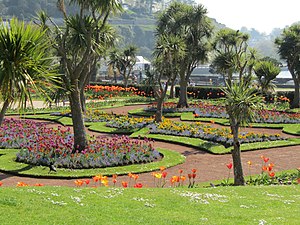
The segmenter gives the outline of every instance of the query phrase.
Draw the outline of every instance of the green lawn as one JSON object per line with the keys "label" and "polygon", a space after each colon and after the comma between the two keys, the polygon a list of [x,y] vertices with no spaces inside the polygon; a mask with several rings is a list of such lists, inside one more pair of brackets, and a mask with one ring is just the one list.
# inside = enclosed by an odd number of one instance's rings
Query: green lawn
{"label": "green lawn", "polygon": [[132,225],[138,224],[161,225],[179,225],[212,224],[216,225],[239,224],[278,224],[295,225],[299,224],[300,190],[299,184],[289,186],[270,186],[199,188],[194,189],[180,188],[129,189],[117,188],[84,188],[52,187],[28,187],[10,188],[0,187],[0,198],[1,224],[40,224],[71,224]]}

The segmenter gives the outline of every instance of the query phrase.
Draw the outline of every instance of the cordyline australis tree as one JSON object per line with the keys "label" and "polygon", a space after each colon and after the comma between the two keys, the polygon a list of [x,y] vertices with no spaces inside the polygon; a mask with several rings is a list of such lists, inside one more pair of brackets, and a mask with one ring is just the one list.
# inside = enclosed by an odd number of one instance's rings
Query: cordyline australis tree
{"label": "cordyline australis tree", "polygon": [[[255,50],[248,48],[247,39],[248,41],[249,36],[239,31],[235,31],[230,29],[223,29],[218,32],[213,45],[216,51],[216,55],[212,63],[212,67],[216,71],[224,75],[226,86],[223,91],[226,95],[225,102],[226,110],[229,116],[229,119],[231,130],[233,137],[233,147],[232,154],[234,170],[234,185],[243,185],[245,184],[241,160],[240,144],[238,139],[240,126],[250,122],[253,116],[253,109],[257,107],[262,99],[257,94],[257,90],[250,85],[252,73],[255,62]],[[233,82],[233,73],[237,73],[239,76],[238,82]]]}
{"label": "cordyline australis tree", "polygon": [[187,88],[190,77],[193,71],[200,62],[204,63],[207,59],[208,53],[210,49],[208,42],[208,40],[211,36],[212,32],[212,27],[211,23],[209,19],[206,15],[208,11],[201,5],[192,6],[187,4],[175,2],[176,3],[171,4],[167,10],[159,17],[157,30],[158,34],[171,35],[177,36],[184,40],[186,46],[186,50],[184,55],[179,63],[180,69],[179,73],[180,83],[180,94],[178,103],[176,107],[188,107],[187,94]]}
{"label": "cordyline australis tree", "polygon": [[115,49],[114,50],[110,52],[110,58],[109,65],[115,70],[117,69],[123,77],[124,86],[127,87],[128,85],[128,81],[131,75],[133,68],[136,63],[136,57],[137,47],[130,45],[122,50],[122,51]]}
{"label": "cordyline australis tree", "polygon": [[[153,87],[156,100],[157,100],[157,110],[155,116],[155,122],[162,122],[163,103],[165,99],[168,88],[168,85],[174,76],[178,73],[179,69],[179,62],[185,54],[185,44],[182,38],[177,36],[169,35],[170,36],[164,35],[159,35],[156,44],[154,54],[155,59],[154,63],[155,69],[155,82]],[[167,80],[164,83],[162,80],[163,78]]]}
{"label": "cordyline australis tree", "polygon": [[49,51],[50,44],[44,31],[38,27],[30,23],[25,25],[24,22],[21,22],[14,18],[10,21],[9,26],[3,23],[0,26],[0,93],[3,103],[0,115],[0,125],[2,124],[6,111],[10,104],[18,102],[20,108],[26,107],[26,101],[29,100],[32,106],[31,89],[42,97],[47,97],[47,90],[53,88],[52,82],[57,81],[57,74],[51,69],[54,68],[53,60],[50,56]]}
{"label": "cordyline australis tree", "polygon": [[279,37],[275,40],[275,44],[276,44],[278,48],[278,52],[281,58],[286,61],[288,69],[291,74],[294,81],[295,88],[293,101],[291,105],[292,108],[300,108],[300,24],[295,24],[290,27],[286,28],[281,35],[281,37]]}
{"label": "cordyline australis tree", "polygon": [[222,74],[224,78],[224,82],[227,82],[230,86],[233,79],[233,74],[236,73],[239,75],[239,81],[246,77],[250,80],[252,74],[252,70],[255,62],[256,51],[248,47],[249,35],[241,32],[238,29],[237,31],[227,28],[218,31],[213,43],[213,47],[215,51],[215,56],[211,64],[211,68],[218,73]]}
{"label": "cordyline australis tree", "polygon": [[74,133],[74,151],[83,151],[87,145],[87,139],[85,129],[83,116],[84,106],[84,97],[83,93],[85,85],[88,83],[91,73],[94,72],[96,64],[102,54],[106,52],[108,48],[112,46],[114,38],[112,28],[106,24],[110,13],[115,13],[122,10],[121,3],[117,0],[70,0],[69,3],[75,5],[79,8],[79,12],[75,15],[68,15],[65,8],[65,0],[58,0],[57,5],[59,9],[63,14],[64,20],[64,26],[62,27],[55,26],[56,37],[55,38],[56,44],[55,46],[60,58],[62,77],[64,86],[68,92],[70,103],[72,118]]}
{"label": "cordyline australis tree", "polygon": [[223,89],[224,93],[226,94],[225,103],[226,110],[228,114],[231,128],[231,132],[233,136],[233,146],[232,155],[234,170],[234,185],[244,185],[245,183],[242,166],[241,159],[241,155],[239,137],[239,128],[244,125],[252,121],[254,116],[254,110],[261,104],[259,104],[262,100],[261,96],[256,95],[259,94],[255,88],[250,86],[250,82],[243,79],[238,82],[233,82],[230,84],[227,83],[226,88]]}

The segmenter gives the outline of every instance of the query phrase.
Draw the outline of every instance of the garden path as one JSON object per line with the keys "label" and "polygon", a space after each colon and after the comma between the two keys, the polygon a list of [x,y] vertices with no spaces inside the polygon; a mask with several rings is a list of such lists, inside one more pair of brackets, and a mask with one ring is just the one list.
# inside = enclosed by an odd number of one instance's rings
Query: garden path
{"label": "garden path", "polygon": [[[186,162],[182,164],[167,169],[168,174],[167,179],[174,175],[178,175],[178,172],[181,168],[184,172],[182,174],[186,175],[191,172],[191,169],[197,169],[197,173],[196,182],[202,182],[214,180],[221,180],[227,178],[228,174],[228,170],[226,164],[232,161],[230,154],[220,155],[213,155],[197,149],[176,144],[163,142],[159,141],[155,141],[154,146],[155,147],[165,148],[176,151],[182,154],[186,157]],[[277,171],[300,168],[300,146],[292,146],[290,147],[284,147],[261,150],[244,152],[241,154],[243,165],[245,175],[253,174],[257,174],[261,172],[262,161],[260,157],[262,155],[270,158],[270,162],[275,164],[274,170]],[[74,181],[76,179],[40,179],[16,176],[0,173],[0,181],[2,181],[4,186],[15,186],[20,181],[24,182],[30,185],[40,183],[51,186],[75,186]],[[130,110],[143,107],[143,105],[136,105],[132,106],[127,106],[116,108],[112,108],[103,110],[110,113],[112,112],[118,114],[125,114]],[[153,187],[153,178],[150,171],[150,173],[139,174],[138,182],[141,182],[146,187]],[[249,128],[253,131],[257,131],[271,134],[278,133],[285,136],[291,137],[293,136],[284,134],[279,129],[267,129]],[[128,181],[128,176],[118,176],[118,185],[119,187],[122,181]],[[91,134],[105,136],[109,136],[111,135],[92,132],[88,131]],[[252,166],[250,172],[247,162],[252,161]],[[58,124],[48,122],[49,126],[58,126]],[[213,126],[221,126],[219,125],[213,124]],[[169,186],[170,182],[167,182],[167,186]],[[232,178],[232,170],[230,176]]]}

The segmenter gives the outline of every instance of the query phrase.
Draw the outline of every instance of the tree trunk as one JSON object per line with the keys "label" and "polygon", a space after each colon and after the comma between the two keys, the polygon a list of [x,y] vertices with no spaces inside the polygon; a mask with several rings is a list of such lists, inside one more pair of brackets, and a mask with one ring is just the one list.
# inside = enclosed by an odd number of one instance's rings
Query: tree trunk
{"label": "tree trunk", "polygon": [[84,114],[86,111],[86,99],[84,93],[84,88],[80,90],[80,99],[82,111]]}
{"label": "tree trunk", "polygon": [[7,108],[8,110],[9,103],[10,103],[8,99],[6,99],[3,104],[0,114],[0,127],[2,125]]}
{"label": "tree trunk", "polygon": [[180,87],[179,100],[177,105],[177,109],[178,108],[190,107],[188,105],[187,88],[187,81],[185,79],[181,79],[180,83]]}
{"label": "tree trunk", "polygon": [[299,83],[298,79],[294,79],[295,86],[294,97],[291,107],[292,108],[300,108],[300,104],[299,101],[300,99],[299,96],[300,98],[299,93],[300,89],[299,87]]}
{"label": "tree trunk", "polygon": [[174,80],[173,78],[171,81],[170,92],[170,97],[171,99],[175,98],[175,86],[176,76]]}
{"label": "tree trunk", "polygon": [[158,97],[157,105],[157,109],[155,115],[155,122],[160,123],[158,122],[162,122],[162,118],[163,104],[164,99],[165,98],[161,97],[159,99]]}
{"label": "tree trunk", "polygon": [[234,149],[232,150],[232,154],[234,173],[234,185],[239,186],[245,185],[245,181],[244,178],[242,165],[241,160],[240,144],[238,139],[239,129],[239,125],[235,124],[237,125],[232,126],[233,140],[233,145]]}
{"label": "tree trunk", "polygon": [[87,147],[87,141],[85,128],[84,121],[81,104],[80,93],[77,82],[74,82],[77,84],[74,84],[70,94],[70,103],[72,115],[72,119],[74,132],[74,147],[73,151],[77,150],[81,152],[82,151]]}

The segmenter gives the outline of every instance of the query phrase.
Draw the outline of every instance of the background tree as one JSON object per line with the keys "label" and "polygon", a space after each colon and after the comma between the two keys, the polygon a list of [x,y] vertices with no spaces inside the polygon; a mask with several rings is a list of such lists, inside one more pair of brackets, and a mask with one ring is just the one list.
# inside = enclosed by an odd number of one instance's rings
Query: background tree
{"label": "background tree", "polygon": [[121,51],[114,49],[110,54],[110,58],[109,65],[110,65],[117,69],[123,77],[124,86],[127,87],[130,76],[132,76],[133,68],[136,63],[136,56],[137,48],[132,45],[127,47]]}
{"label": "background tree", "polygon": [[[157,110],[155,116],[155,122],[161,122],[162,120],[163,104],[165,99],[169,84],[172,79],[179,71],[179,63],[184,55],[186,50],[184,41],[180,37],[171,35],[170,36],[164,35],[158,35],[155,51],[154,52],[155,60],[154,64],[155,68],[155,81],[153,89],[154,89],[155,97],[157,101]],[[162,81],[164,77],[165,81]]]}
{"label": "background tree", "polygon": [[230,125],[233,138],[233,146],[232,155],[234,170],[234,185],[243,185],[245,184],[242,165],[241,160],[241,155],[239,137],[239,128],[244,125],[250,122],[253,118],[254,114],[253,110],[256,109],[261,101],[261,97],[258,94],[256,88],[250,87],[249,82],[245,82],[242,80],[240,81],[231,83],[230,86],[227,82],[227,86],[223,90],[226,95],[225,104],[226,110],[229,116]]}
{"label": "background tree", "polygon": [[258,83],[259,86],[261,90],[259,91],[265,96],[274,92],[275,90],[276,85],[272,83],[272,82],[280,72],[281,71],[280,67],[276,65],[272,62],[268,61],[260,61],[256,63],[254,67],[254,71],[256,75]]}
{"label": "background tree", "polygon": [[278,52],[281,58],[282,59],[286,61],[288,69],[292,76],[294,82],[295,88],[294,97],[293,101],[291,105],[292,108],[299,108],[300,106],[300,92],[299,94],[300,88],[300,24],[296,24],[284,29],[284,30],[280,37],[276,38],[275,40],[275,44],[276,44],[278,48]]}
{"label": "background tree", "polygon": [[57,5],[64,18],[64,26],[62,27],[54,26],[56,35],[55,39],[56,43],[55,47],[60,58],[63,83],[65,88],[68,92],[72,117],[74,136],[74,150],[82,151],[86,148],[87,140],[84,123],[83,116],[84,107],[83,102],[83,90],[95,68],[96,64],[107,49],[112,43],[113,38],[109,38],[110,41],[107,40],[107,31],[112,29],[107,24],[108,17],[113,13],[121,11],[121,3],[117,0],[104,1],[96,0],[91,1],[77,0],[70,0],[69,2],[77,7],[78,11],[73,15],[69,15],[66,9],[64,0],[58,0]]}
{"label": "background tree", "polygon": [[212,26],[210,21],[206,15],[207,11],[202,4],[194,6],[176,2],[170,5],[163,13],[158,20],[158,28],[157,30],[158,34],[171,35],[177,36],[184,40],[186,47],[186,51],[179,64],[180,66],[179,76],[180,80],[179,82],[180,86],[180,95],[177,107],[188,107],[187,96],[187,88],[190,78],[191,74],[196,67],[200,62],[205,62],[208,58],[209,47],[208,40],[211,36],[212,32]]}
{"label": "background tree", "polygon": [[249,48],[247,42],[250,36],[241,32],[226,28],[220,30],[217,34],[213,43],[213,45],[215,52],[215,56],[213,59],[211,67],[216,71],[222,74],[225,78],[227,83],[230,85],[233,78],[233,73],[238,73],[239,77],[239,80],[242,80],[242,77],[245,76],[251,77],[252,69],[254,64],[255,56],[255,51]]}
{"label": "background tree", "polygon": [[52,85],[57,79],[57,75],[53,70],[53,57],[50,57],[49,50],[50,44],[44,31],[40,29],[32,24],[25,25],[24,22],[20,22],[16,19],[12,19],[8,26],[2,23],[0,27],[0,87],[1,97],[3,101],[2,109],[0,115],[0,125],[1,125],[7,109],[12,103],[18,102],[20,108],[24,108],[28,99],[32,105],[31,91],[33,90],[42,97],[47,98],[47,90],[51,89]]}

